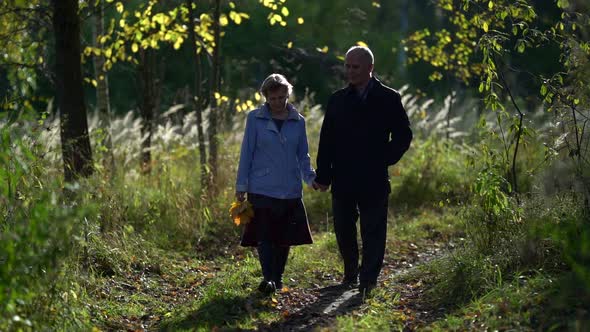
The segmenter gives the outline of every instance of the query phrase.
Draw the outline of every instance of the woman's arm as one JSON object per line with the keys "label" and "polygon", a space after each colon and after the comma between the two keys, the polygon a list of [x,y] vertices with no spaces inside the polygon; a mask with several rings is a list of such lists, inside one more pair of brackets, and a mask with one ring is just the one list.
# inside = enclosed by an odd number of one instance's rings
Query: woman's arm
{"label": "woman's arm", "polygon": [[299,164],[303,181],[311,186],[316,176],[315,171],[311,165],[309,151],[308,141],[306,131],[305,119],[300,119],[303,121],[302,132],[299,136],[299,140],[297,148],[297,152]]}
{"label": "woman's arm", "polygon": [[247,116],[243,139],[241,147],[240,156],[237,173],[236,186],[236,193],[243,193],[248,191],[248,179],[249,175],[256,142],[256,135],[254,122],[255,120],[254,115],[252,110]]}

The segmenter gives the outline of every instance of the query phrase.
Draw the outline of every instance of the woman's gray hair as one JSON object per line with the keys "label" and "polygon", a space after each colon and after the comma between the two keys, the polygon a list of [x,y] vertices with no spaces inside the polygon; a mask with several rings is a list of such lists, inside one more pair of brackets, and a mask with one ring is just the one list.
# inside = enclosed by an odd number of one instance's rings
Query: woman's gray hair
{"label": "woman's gray hair", "polygon": [[269,91],[273,91],[283,87],[287,88],[287,92],[290,97],[293,87],[283,75],[275,73],[273,73],[266,78],[263,82],[260,88],[261,94],[266,98]]}
{"label": "woman's gray hair", "polygon": [[372,52],[368,47],[362,46],[352,46],[346,53],[347,57],[349,53],[357,53],[363,56],[368,62],[368,64],[374,64],[374,56]]}

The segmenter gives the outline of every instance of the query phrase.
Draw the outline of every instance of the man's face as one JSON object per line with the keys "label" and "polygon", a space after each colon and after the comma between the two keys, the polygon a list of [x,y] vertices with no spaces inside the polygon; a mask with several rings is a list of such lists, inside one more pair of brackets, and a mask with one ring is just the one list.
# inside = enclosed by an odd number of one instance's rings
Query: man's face
{"label": "man's face", "polygon": [[351,52],[346,56],[345,63],[345,67],[346,77],[349,83],[354,86],[361,86],[367,83],[371,77],[371,73],[373,69],[373,64],[370,64],[368,60],[363,57],[362,55],[357,52]]}

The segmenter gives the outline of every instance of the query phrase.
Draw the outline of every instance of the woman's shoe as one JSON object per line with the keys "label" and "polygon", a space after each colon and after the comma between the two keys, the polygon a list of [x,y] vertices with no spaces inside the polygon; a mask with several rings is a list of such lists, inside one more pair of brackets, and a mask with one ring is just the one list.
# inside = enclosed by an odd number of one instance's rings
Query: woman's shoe
{"label": "woman's shoe", "polygon": [[258,291],[259,291],[262,293],[267,295],[275,293],[276,289],[277,289],[275,283],[272,281],[270,281],[262,280],[258,287]]}

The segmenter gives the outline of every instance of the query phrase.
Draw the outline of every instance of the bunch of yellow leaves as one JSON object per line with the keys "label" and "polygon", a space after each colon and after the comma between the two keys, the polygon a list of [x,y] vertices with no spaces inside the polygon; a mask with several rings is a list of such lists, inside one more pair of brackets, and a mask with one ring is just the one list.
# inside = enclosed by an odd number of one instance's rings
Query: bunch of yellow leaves
{"label": "bunch of yellow leaves", "polygon": [[242,201],[243,202],[235,201],[233,202],[229,210],[230,216],[236,225],[245,224],[249,223],[254,216],[254,211],[252,207],[251,203],[246,200]]}

